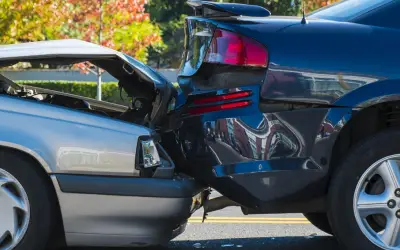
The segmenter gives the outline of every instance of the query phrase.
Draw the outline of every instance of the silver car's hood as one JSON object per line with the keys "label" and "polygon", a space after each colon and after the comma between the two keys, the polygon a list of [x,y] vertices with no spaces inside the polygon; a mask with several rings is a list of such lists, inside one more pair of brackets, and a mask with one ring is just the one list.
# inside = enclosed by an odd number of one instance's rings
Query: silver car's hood
{"label": "silver car's hood", "polygon": [[[154,112],[151,112],[150,120],[154,124],[160,122],[166,113],[171,96],[175,93],[173,85],[158,72],[139,61],[123,53],[96,44],[74,39],[66,39],[64,40],[58,40],[34,42],[8,45],[0,45],[0,67],[5,66],[9,66],[19,62],[36,62],[48,64],[58,64],[62,65],[71,64],[88,61],[108,72],[118,80],[121,87],[132,97],[144,97],[150,100],[158,100],[152,103]],[[143,84],[148,84],[145,89]]]}
{"label": "silver car's hood", "polygon": [[[125,54],[109,48],[77,39],[65,39],[63,40],[57,40],[33,42],[5,45],[0,45],[0,67],[9,66],[19,62],[28,62],[35,61],[43,63],[64,64],[72,64],[85,61],[89,61],[107,71],[116,78],[123,77],[137,73],[144,81],[153,83],[156,89],[158,84],[154,81],[154,73],[148,66],[141,63]],[[150,71],[153,75],[149,74]]]}
{"label": "silver car's hood", "polygon": [[0,61],[16,61],[38,59],[63,57],[68,58],[92,58],[90,59],[98,58],[117,57],[126,62],[130,63],[124,54],[109,48],[104,47],[96,44],[74,39],[66,39],[64,40],[58,40],[34,42],[8,45],[0,45]]}

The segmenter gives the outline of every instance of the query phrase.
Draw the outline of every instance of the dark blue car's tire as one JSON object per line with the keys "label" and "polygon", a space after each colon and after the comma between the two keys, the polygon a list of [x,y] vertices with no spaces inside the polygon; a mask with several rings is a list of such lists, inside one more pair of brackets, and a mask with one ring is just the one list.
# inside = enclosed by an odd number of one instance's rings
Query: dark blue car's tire
{"label": "dark blue car's tire", "polygon": [[326,213],[304,213],[304,216],[316,227],[322,231],[328,234],[333,235],[332,229],[329,222],[328,217]]}
{"label": "dark blue car's tire", "polygon": [[[328,217],[334,234],[342,246],[341,248],[367,250],[400,249],[400,213],[396,214],[400,209],[400,188],[397,192],[396,185],[400,187],[400,182],[392,180],[400,180],[400,131],[391,129],[379,133],[354,146],[343,160],[341,165],[336,168],[331,181],[328,196]],[[399,244],[394,248],[390,248],[391,244]]]}
{"label": "dark blue car's tire", "polygon": [[[53,204],[53,198],[49,189],[49,180],[47,180],[38,165],[28,157],[10,150],[1,148],[0,151],[0,238],[0,249],[26,250],[30,249],[41,250],[46,248],[53,226],[55,212]],[[18,223],[14,224],[16,229],[11,233],[13,226],[12,219],[16,219]]]}

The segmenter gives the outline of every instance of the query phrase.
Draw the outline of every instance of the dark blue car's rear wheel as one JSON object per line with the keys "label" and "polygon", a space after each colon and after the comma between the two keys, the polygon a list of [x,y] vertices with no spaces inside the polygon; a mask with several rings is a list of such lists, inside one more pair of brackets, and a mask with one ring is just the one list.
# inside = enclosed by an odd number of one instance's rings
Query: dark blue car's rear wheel
{"label": "dark blue car's rear wheel", "polygon": [[400,142],[400,131],[392,130],[387,130],[367,139],[355,147],[349,153],[334,175],[329,192],[328,216],[334,233],[338,240],[349,249],[375,250],[379,249],[400,250]]}

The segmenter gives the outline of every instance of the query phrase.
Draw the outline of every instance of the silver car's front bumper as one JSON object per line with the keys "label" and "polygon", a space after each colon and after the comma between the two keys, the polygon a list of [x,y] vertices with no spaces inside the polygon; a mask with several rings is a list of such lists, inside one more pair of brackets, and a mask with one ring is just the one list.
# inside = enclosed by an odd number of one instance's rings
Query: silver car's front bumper
{"label": "silver car's front bumper", "polygon": [[187,220],[193,211],[201,205],[204,189],[196,185],[194,181],[186,179],[174,180],[131,178],[77,176],[71,175],[51,176],[59,199],[66,237],[67,246],[140,246],[164,244],[184,231]]}

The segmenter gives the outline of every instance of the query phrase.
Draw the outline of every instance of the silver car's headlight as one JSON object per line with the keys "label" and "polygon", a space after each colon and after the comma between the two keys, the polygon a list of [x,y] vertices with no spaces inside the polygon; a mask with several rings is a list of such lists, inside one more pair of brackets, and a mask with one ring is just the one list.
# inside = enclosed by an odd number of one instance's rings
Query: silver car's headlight
{"label": "silver car's headlight", "polygon": [[158,166],[162,163],[161,162],[160,158],[156,145],[152,139],[148,139],[148,140],[141,141],[142,158],[143,162],[142,163],[144,168],[149,168],[153,167]]}

